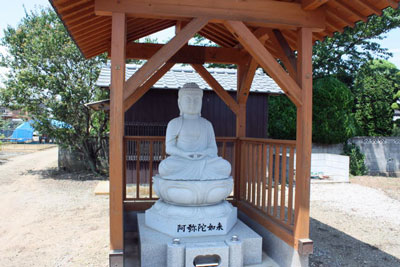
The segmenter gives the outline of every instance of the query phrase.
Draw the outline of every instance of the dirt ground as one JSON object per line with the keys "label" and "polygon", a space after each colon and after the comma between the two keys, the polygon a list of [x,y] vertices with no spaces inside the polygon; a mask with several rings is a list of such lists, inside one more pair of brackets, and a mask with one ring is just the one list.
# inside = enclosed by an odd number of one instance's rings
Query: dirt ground
{"label": "dirt ground", "polygon": [[[57,147],[30,153],[0,153],[0,266],[108,266],[109,239],[108,226],[108,196],[94,196],[93,190],[99,179],[90,174],[80,173],[71,174],[57,171]],[[322,184],[312,183],[311,188],[311,216],[310,235],[314,243],[314,254],[310,256],[310,266],[400,266],[400,179],[378,177],[354,177],[349,184]]]}
{"label": "dirt ground", "polygon": [[94,196],[93,190],[98,181],[93,181],[93,175],[60,173],[56,171],[57,161],[57,148],[51,148],[46,150],[25,154],[10,153],[13,157],[6,158],[3,151],[0,167],[0,266],[108,266],[109,241],[108,236],[108,197],[100,196]]}
{"label": "dirt ground", "polygon": [[400,179],[396,178],[374,177],[355,177],[350,179],[351,183],[331,184],[320,184],[312,183],[311,188],[311,210],[310,237],[314,242],[314,254],[310,256],[310,266],[317,266],[400,266]]}

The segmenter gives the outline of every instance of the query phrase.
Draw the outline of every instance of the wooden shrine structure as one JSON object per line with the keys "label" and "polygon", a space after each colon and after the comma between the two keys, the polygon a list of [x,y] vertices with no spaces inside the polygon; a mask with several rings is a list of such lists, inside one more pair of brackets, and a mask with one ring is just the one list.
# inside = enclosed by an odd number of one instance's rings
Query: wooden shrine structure
{"label": "wooden shrine structure", "polygon": [[[190,64],[211,87],[236,116],[236,136],[231,138],[217,137],[222,157],[229,146],[234,146],[232,163],[235,186],[231,201],[244,214],[302,254],[311,249],[304,241],[309,238],[309,220],[312,111],[312,46],[315,41],[320,41],[336,32],[342,32],[345,27],[353,27],[358,20],[366,21],[371,14],[381,15],[384,7],[398,8],[399,0],[204,0],[49,0],[84,56],[88,58],[107,52],[111,59],[110,138],[110,247],[113,255],[123,258],[124,242],[124,212],[131,210],[146,210],[156,201],[150,184],[145,195],[138,176],[135,195],[128,197],[125,183],[126,151],[128,146],[134,146],[137,154],[133,159],[139,167],[143,160],[152,166],[158,157],[166,157],[162,147],[163,137],[124,136],[124,112],[144,95],[151,86],[176,63]],[[255,71],[260,66],[277,83],[297,108],[297,136],[296,141],[249,138],[245,136],[247,98]],[[237,97],[231,97],[204,67],[204,63],[237,64]],[[167,44],[149,44],[133,42],[139,39],[172,26],[176,26],[176,34]],[[144,59],[148,61],[132,77],[125,81],[125,63],[127,59]],[[204,47],[188,45],[188,41],[197,33],[216,43],[219,47]],[[153,168],[149,167],[149,174],[151,178]],[[277,63],[278,58],[284,67]]]}

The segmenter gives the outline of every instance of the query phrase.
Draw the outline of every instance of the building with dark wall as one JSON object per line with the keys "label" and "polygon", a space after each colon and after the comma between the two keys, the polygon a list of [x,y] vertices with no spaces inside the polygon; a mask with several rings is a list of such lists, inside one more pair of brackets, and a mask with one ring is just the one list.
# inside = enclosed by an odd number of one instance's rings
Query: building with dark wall
{"label": "building with dark wall", "polygon": [[[192,68],[183,66],[175,66],[169,71],[137,102],[128,110],[125,113],[125,135],[144,136],[164,136],[167,124],[172,119],[180,115],[177,102],[178,94],[178,89],[188,82],[195,82],[204,90],[202,116],[208,120],[213,124],[216,136],[223,137],[235,136],[236,122],[235,115],[214,91],[210,87]],[[250,137],[267,138],[268,113],[268,95],[283,93],[278,86],[271,78],[261,71],[257,71],[253,81],[252,87],[248,98],[247,113],[246,136]],[[229,69],[209,68],[208,70],[221,85],[232,97],[236,98],[236,69]],[[110,81],[110,65],[107,65],[102,68],[97,84],[102,87],[109,87]],[[141,65],[126,65],[126,78],[128,79]]]}

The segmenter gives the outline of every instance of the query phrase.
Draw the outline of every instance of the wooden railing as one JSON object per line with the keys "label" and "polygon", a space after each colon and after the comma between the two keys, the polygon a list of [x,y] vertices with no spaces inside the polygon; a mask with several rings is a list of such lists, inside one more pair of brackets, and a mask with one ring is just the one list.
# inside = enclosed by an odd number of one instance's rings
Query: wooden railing
{"label": "wooden railing", "polygon": [[[137,208],[142,209],[141,207],[146,208],[159,198],[155,193],[152,187],[152,177],[158,173],[158,168],[160,161],[166,157],[165,146],[165,137],[161,136],[124,136],[125,162],[125,191],[124,198],[127,203],[135,201],[140,203]],[[222,137],[220,138],[216,138],[218,149],[218,155],[229,161],[232,166],[232,176],[235,177],[235,151],[237,139],[234,137]],[[148,202],[148,204],[143,204],[143,202]]]}
{"label": "wooden railing", "polygon": [[[289,244],[294,245],[295,189],[295,177],[294,166],[296,141],[283,140],[227,137],[217,137],[218,155],[229,161],[232,166],[232,175],[235,181],[233,193],[229,198],[240,210]],[[125,156],[125,209],[130,210],[144,210],[150,207],[158,198],[152,187],[152,177],[158,173],[158,164],[166,157],[165,148],[165,137],[157,136],[126,136],[124,140]]]}
{"label": "wooden railing", "polygon": [[284,239],[288,242],[292,242],[293,236],[295,180],[294,175],[295,141],[267,139],[244,138],[240,138],[240,148],[241,152],[240,167],[240,193],[238,204],[239,208],[253,219],[257,219],[257,221],[268,228],[276,228],[272,232],[278,232],[279,236],[284,235]]}

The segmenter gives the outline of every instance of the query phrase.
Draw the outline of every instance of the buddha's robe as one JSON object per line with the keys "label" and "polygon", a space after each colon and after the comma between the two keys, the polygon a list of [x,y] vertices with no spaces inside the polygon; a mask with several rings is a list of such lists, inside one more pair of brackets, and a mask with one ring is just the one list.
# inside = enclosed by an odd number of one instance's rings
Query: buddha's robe
{"label": "buddha's robe", "polygon": [[[162,161],[159,166],[159,172],[160,176],[166,179],[179,180],[211,180],[229,178],[231,170],[231,164],[222,158],[217,156],[218,151],[213,128],[211,123],[202,117],[192,119],[188,119],[181,116],[172,120],[168,123],[166,137],[166,151],[170,156]],[[189,159],[179,155],[181,152],[205,153],[206,157],[199,159]]]}

